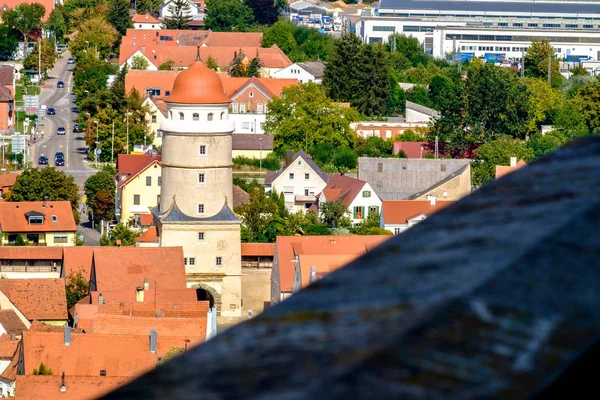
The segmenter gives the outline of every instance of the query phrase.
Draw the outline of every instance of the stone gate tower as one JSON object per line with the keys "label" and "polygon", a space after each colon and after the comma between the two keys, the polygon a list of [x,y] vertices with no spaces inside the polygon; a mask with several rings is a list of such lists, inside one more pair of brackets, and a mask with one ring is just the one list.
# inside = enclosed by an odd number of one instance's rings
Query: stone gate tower
{"label": "stone gate tower", "polygon": [[230,100],[225,94],[220,78],[202,63],[198,54],[197,60],[176,78],[171,95],[165,99],[167,106],[167,118],[160,127],[163,134],[162,161],[162,183],[159,207],[153,211],[156,220],[161,246],[183,246],[188,287],[194,287],[213,301],[218,313],[225,316],[241,316],[241,260],[240,219],[232,212],[232,141],[233,123],[228,120],[228,108]]}

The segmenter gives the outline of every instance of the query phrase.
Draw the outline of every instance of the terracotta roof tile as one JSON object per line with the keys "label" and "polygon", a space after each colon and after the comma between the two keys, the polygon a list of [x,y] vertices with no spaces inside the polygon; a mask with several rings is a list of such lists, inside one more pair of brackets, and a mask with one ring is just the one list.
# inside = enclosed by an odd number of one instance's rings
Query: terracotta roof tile
{"label": "terracotta roof tile", "polygon": [[[14,78],[14,67],[11,65],[0,65],[0,85],[9,86],[14,84],[13,80]],[[0,174],[0,178],[1,180],[1,176]],[[1,183],[0,186],[2,186]]]}
{"label": "terracotta roof tile", "polygon": [[23,315],[29,320],[68,320],[66,298],[65,283],[63,279],[54,279],[34,278],[32,279],[0,279],[0,289]]}
{"label": "terracotta roof tile", "polygon": [[241,243],[241,256],[258,256],[273,257],[275,252],[275,243]]}
{"label": "terracotta roof tile", "polygon": [[307,254],[299,256],[299,262],[301,277],[301,288],[308,286],[310,277],[311,269],[314,265],[316,271],[317,277],[320,278],[344,266],[357,258],[356,254],[314,255]]}
{"label": "terracotta roof tile", "polygon": [[215,47],[222,47],[235,45],[241,47],[262,47],[263,32],[210,32],[207,38],[204,40],[203,45]]}
{"label": "terracotta roof tile", "polygon": [[70,346],[65,346],[64,333],[44,332],[35,332],[29,331],[23,333],[24,359],[25,375],[29,375],[43,362],[46,366],[54,371],[65,371],[66,376],[98,376],[101,370],[106,371],[106,376],[113,377],[135,377],[155,367],[159,359],[172,347],[183,347],[185,337],[179,337],[157,336],[157,346],[156,353],[150,353],[150,332],[144,335],[133,336],[92,334],[86,333],[71,333]]}
{"label": "terracotta roof tile", "polygon": [[137,155],[125,154],[118,154],[117,167],[119,174],[119,180],[117,185],[120,189],[144,171],[154,164],[158,166],[162,158],[161,155],[141,154]]}
{"label": "terracotta roof tile", "polygon": [[134,240],[137,242],[148,243],[152,243],[159,242],[159,239],[156,227],[154,226],[150,226],[149,228],[138,237]]}
{"label": "terracotta roof tile", "polygon": [[66,279],[72,272],[76,273],[80,272],[84,278],[89,279],[90,277],[92,264],[93,252],[96,247],[92,246],[76,246],[72,247],[65,247],[63,252],[64,256],[63,261],[63,274]]}
{"label": "terracotta roof tile", "polygon": [[384,236],[341,235],[339,236],[306,236],[302,237],[294,236],[278,236],[276,242],[275,251],[278,262],[280,281],[280,290],[286,292],[292,292],[295,270],[295,263],[292,261],[296,255],[330,255],[353,256],[355,259],[390,238],[390,236]]}
{"label": "terracotta roof tile", "polygon": [[26,331],[28,328],[18,316],[14,310],[10,309],[6,309],[4,310],[0,310],[0,324],[8,335],[22,335],[23,331]]}
{"label": "terracotta roof tile", "polygon": [[9,8],[13,9],[20,4],[25,3],[27,4],[38,3],[44,6],[45,10],[45,14],[42,18],[42,22],[45,22],[54,8],[54,0],[4,0],[3,3]]}
{"label": "terracotta roof tile", "polygon": [[10,173],[0,173],[0,188],[9,188],[13,186],[16,180],[20,174]]}
{"label": "terracotta roof tile", "polygon": [[249,204],[250,202],[250,195],[240,187],[234,184],[232,189],[233,195],[233,207],[234,209],[244,204]]}
{"label": "terracotta roof tile", "polygon": [[14,382],[17,376],[17,372],[20,355],[20,349],[22,345],[22,341],[18,341],[17,347],[13,356],[9,364],[5,369],[0,375],[0,378],[6,381],[10,382]]}
{"label": "terracotta roof tile", "polygon": [[497,179],[505,175],[515,171],[527,165],[526,161],[520,160],[519,161],[516,165],[517,166],[505,166],[497,165],[496,168],[495,178]]}
{"label": "terracotta roof tile", "polygon": [[333,175],[329,177],[328,183],[323,192],[327,202],[329,202],[341,200],[346,206],[350,206],[353,201],[363,188],[367,182],[344,175]]}
{"label": "terracotta roof tile", "polygon": [[423,214],[427,216],[432,215],[453,203],[453,201],[436,201],[436,205],[431,205],[430,201],[426,200],[390,200],[382,202],[382,212],[385,224],[406,224],[410,218]]}
{"label": "terracotta roof tile", "polygon": [[[430,153],[427,147],[428,143],[426,142],[393,142],[393,148],[392,153],[395,155],[399,154],[400,150],[404,151],[408,158],[423,158],[423,156]],[[359,125],[355,130],[365,129],[364,127]]]}
{"label": "terracotta roof tile", "polygon": [[135,23],[151,23],[162,24],[162,21],[161,21],[155,17],[147,13],[145,14],[134,14],[132,17],[132,22]]}
{"label": "terracotta roof tile", "polygon": [[0,260],[51,260],[60,263],[63,258],[63,247],[28,246],[0,246]]}
{"label": "terracotta roof tile", "polygon": [[20,340],[14,339],[9,336],[11,335],[4,335],[0,337],[0,359],[5,360],[11,360],[14,356]]}
{"label": "terracotta roof tile", "polygon": [[[260,78],[252,77],[250,83],[254,84],[259,88],[263,87],[267,89],[269,97],[281,97],[282,92],[284,88],[296,85],[300,83],[297,79],[290,79],[268,78]],[[237,92],[241,92],[241,87]]]}
{"label": "terracotta roof tile", "polygon": [[156,284],[160,291],[183,289],[187,287],[183,255],[183,248],[177,247],[138,248],[103,247],[94,249],[94,258],[93,262],[96,277],[95,288],[91,285],[91,290],[98,291],[102,293],[110,291],[130,291],[134,296],[136,288],[144,286],[144,280],[148,279],[149,289],[154,290]]}
{"label": "terracotta roof tile", "polygon": [[44,400],[57,399],[66,400],[97,399],[126,384],[132,379],[124,377],[91,376],[87,377],[71,376],[65,376],[64,384],[67,389],[65,392],[60,392],[60,388],[63,383],[61,376],[57,373],[51,376],[47,375],[20,375],[16,377],[16,384],[18,388],[17,398],[23,400]]}
{"label": "terracotta roof tile", "polygon": [[[33,321],[28,331],[31,332],[45,332],[64,333],[64,326],[59,326],[46,324],[39,321]],[[71,332],[80,333],[81,333],[81,330],[77,329],[71,328]]]}
{"label": "terracotta roof tile", "polygon": [[[125,90],[128,94],[135,88],[143,97],[145,94],[145,89],[150,88],[157,89],[161,89],[161,96],[165,96],[167,95],[166,91],[171,91],[175,80],[180,71],[160,71],[138,70],[130,70],[125,77]],[[159,107],[159,106],[155,100],[155,104]]]}
{"label": "terracotta roof tile", "polygon": [[[70,201],[52,201],[44,202],[41,201],[37,202],[0,202],[0,230],[4,232],[75,232],[77,229],[74,218]],[[43,224],[29,225],[26,214],[31,212],[44,214]],[[55,222],[53,216],[57,216]]]}
{"label": "terracotta roof tile", "polygon": [[[160,302],[175,302],[196,301],[197,297],[196,293],[196,289],[192,288],[172,289],[160,289],[160,282],[157,293],[152,289],[144,291],[144,302],[148,303],[157,301]],[[102,294],[105,303],[111,304],[114,303],[127,303],[136,301],[136,295],[135,290],[116,290],[94,291],[90,293],[91,301],[92,304],[98,304],[99,300],[99,295]]]}
{"label": "terracotta roof tile", "polygon": [[140,222],[143,226],[149,226],[153,224],[154,220],[153,215],[151,214],[139,214],[139,218]]}
{"label": "terracotta roof tile", "polygon": [[76,304],[76,311],[79,318],[92,318],[99,314],[115,315],[149,317],[155,317],[158,315],[162,317],[175,318],[198,318],[206,315],[209,309],[209,301],[194,301],[172,301],[166,302],[162,301],[154,302],[139,302],[96,304]]}

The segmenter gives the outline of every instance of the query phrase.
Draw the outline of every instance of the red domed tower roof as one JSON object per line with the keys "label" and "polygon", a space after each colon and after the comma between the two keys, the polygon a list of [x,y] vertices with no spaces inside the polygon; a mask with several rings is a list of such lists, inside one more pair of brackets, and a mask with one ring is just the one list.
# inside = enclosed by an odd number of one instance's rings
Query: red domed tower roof
{"label": "red domed tower roof", "polygon": [[165,98],[165,102],[171,103],[196,104],[220,104],[231,103],[230,99],[224,92],[221,80],[215,72],[207,67],[200,59],[198,47],[198,55],[196,61],[187,69],[179,74],[175,80],[171,95]]}

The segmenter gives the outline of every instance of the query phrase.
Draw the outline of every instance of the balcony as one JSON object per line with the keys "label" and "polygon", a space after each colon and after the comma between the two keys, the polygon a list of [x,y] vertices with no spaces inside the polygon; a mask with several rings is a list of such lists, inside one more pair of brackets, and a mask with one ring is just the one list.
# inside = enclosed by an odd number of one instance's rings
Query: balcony
{"label": "balcony", "polygon": [[311,203],[315,201],[316,200],[316,196],[314,195],[295,195],[295,202],[298,203],[305,203],[309,202]]}

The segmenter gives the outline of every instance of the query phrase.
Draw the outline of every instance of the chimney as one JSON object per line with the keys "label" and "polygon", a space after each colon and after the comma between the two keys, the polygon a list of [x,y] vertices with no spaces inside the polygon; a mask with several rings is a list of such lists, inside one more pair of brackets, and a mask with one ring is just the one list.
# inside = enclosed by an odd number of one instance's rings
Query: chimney
{"label": "chimney", "polygon": [[105,303],[104,296],[101,294],[99,294],[98,299],[98,304],[103,304]]}
{"label": "chimney", "polygon": [[70,346],[71,338],[71,333],[70,329],[68,325],[67,324],[64,328],[64,342],[65,346]]}
{"label": "chimney", "polygon": [[150,332],[150,352],[152,353],[156,353],[157,339],[157,334],[156,330],[152,329]]}
{"label": "chimney", "polygon": [[435,206],[436,204],[436,200],[437,200],[435,196],[429,195],[427,197],[429,201],[431,206]]}
{"label": "chimney", "polygon": [[513,157],[510,157],[510,165],[511,167],[515,167],[517,164],[517,158],[515,156],[511,156]]}
{"label": "chimney", "polygon": [[143,302],[144,300],[144,292],[143,287],[136,287],[136,301],[139,302]]}
{"label": "chimney", "polygon": [[285,157],[285,165],[286,167],[292,164],[293,151],[292,150],[286,150]]}
{"label": "chimney", "polygon": [[148,290],[149,288],[149,282],[148,278],[145,278],[144,281],[144,290]]}
{"label": "chimney", "polygon": [[143,53],[145,53],[146,47],[145,45],[142,45],[142,49],[141,49]]}
{"label": "chimney", "polygon": [[121,241],[122,240],[118,239],[115,241],[116,247],[121,247]]}
{"label": "chimney", "polygon": [[316,271],[316,267],[315,266],[311,266],[310,271],[309,279],[309,283],[312,283],[316,281],[317,279]]}
{"label": "chimney", "polygon": [[62,374],[62,380],[60,390],[60,392],[65,393],[67,389],[65,383],[65,372],[63,369]]}

